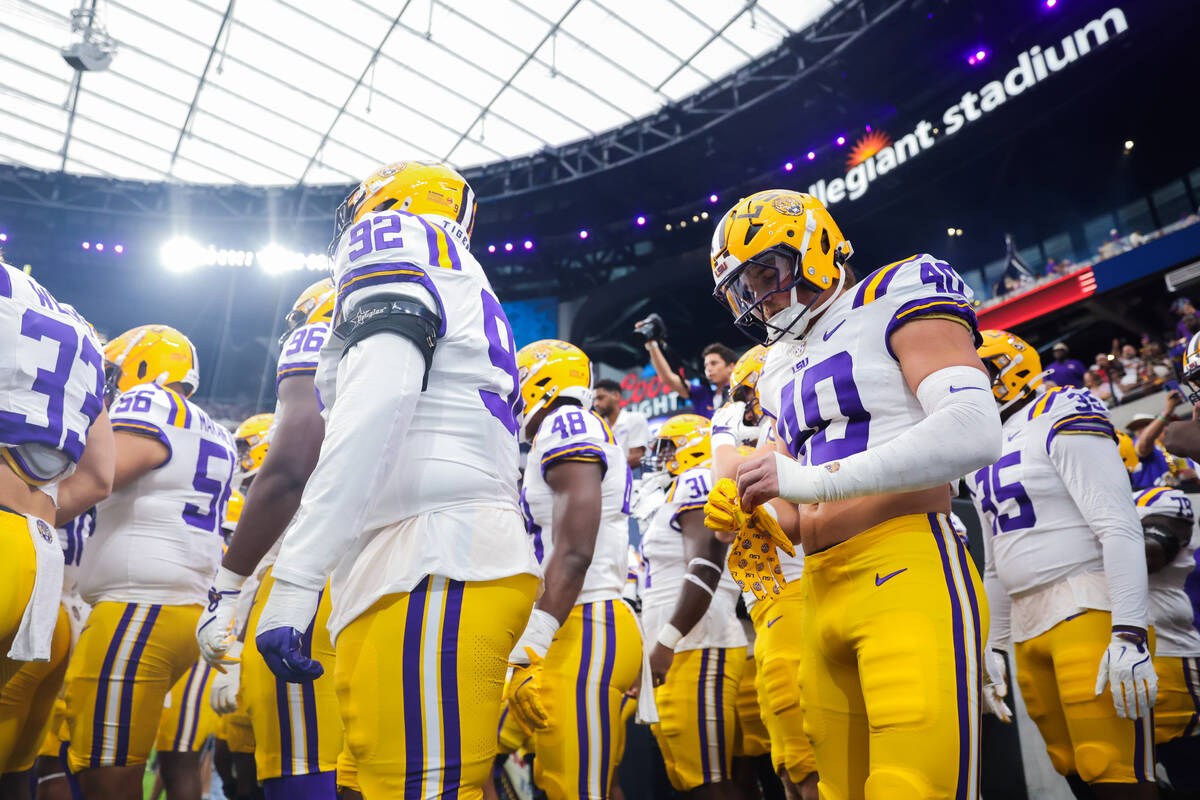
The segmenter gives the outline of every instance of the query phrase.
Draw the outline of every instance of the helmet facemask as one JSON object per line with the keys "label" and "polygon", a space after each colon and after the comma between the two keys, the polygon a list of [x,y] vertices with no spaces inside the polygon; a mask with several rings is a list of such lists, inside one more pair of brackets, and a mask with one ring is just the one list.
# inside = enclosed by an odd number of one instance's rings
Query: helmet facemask
{"label": "helmet facemask", "polygon": [[643,468],[651,472],[667,472],[669,463],[674,461],[677,447],[674,441],[669,438],[657,438],[652,448],[642,459],[641,463]]}

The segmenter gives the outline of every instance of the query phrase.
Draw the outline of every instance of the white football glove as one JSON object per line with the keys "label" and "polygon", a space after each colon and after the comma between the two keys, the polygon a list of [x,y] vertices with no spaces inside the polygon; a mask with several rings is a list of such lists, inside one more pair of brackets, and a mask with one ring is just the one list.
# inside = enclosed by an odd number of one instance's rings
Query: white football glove
{"label": "white football glove", "polygon": [[[237,696],[240,684],[240,662],[226,663],[225,670],[214,676],[211,686],[210,695],[210,706],[219,714],[226,714],[234,712],[237,708]],[[243,646],[242,642],[235,640],[229,647],[225,654],[230,658],[240,658]]]}
{"label": "white football glove", "polygon": [[1007,678],[1007,671],[1004,655],[1001,651],[989,648],[985,658],[985,678],[982,690],[983,704],[983,711],[994,715],[1003,722],[1008,723],[1012,721],[1012,713],[1004,700],[1008,693]]}
{"label": "white football glove", "polygon": [[1111,690],[1114,705],[1118,716],[1127,719],[1138,719],[1150,713],[1154,706],[1157,695],[1157,678],[1145,635],[1126,631],[1114,631],[1109,644],[1101,660],[1094,692],[1099,696],[1108,686]]}
{"label": "white football glove", "polygon": [[246,578],[220,566],[208,593],[208,604],[197,622],[196,635],[201,655],[205,661],[220,671],[226,666],[226,653],[236,639],[234,628],[237,603]]}

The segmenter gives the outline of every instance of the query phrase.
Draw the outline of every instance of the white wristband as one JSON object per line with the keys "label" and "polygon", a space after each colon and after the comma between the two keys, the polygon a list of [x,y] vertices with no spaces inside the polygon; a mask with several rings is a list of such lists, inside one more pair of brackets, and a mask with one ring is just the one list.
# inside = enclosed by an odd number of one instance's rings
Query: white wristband
{"label": "white wristband", "polygon": [[531,661],[526,649],[530,649],[540,658],[545,656],[560,625],[559,621],[552,615],[544,610],[535,608],[531,613],[525,629],[514,647],[509,659],[511,663],[519,665],[528,665]]}
{"label": "white wristband", "polygon": [[691,569],[692,567],[701,566],[706,567],[715,571],[719,574],[723,572],[723,568],[717,564],[701,557],[694,557],[688,563],[688,568]]}
{"label": "white wristband", "polygon": [[668,649],[673,650],[676,646],[682,637],[682,633],[674,626],[669,623],[662,629],[658,638],[658,643]]}
{"label": "white wristband", "polygon": [[705,583],[702,579],[692,573],[687,573],[685,576],[685,580],[694,584],[706,592],[711,598],[714,594],[714,588]]}
{"label": "white wristband", "polygon": [[248,576],[244,576],[234,572],[222,566],[219,566],[212,585],[217,592],[239,592],[247,579]]}

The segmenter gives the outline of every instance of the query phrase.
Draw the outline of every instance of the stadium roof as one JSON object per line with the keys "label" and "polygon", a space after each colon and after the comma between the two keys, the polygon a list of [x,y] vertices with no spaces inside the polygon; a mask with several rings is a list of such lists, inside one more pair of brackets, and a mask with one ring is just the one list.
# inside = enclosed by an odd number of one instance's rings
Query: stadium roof
{"label": "stadium roof", "polygon": [[84,0],[96,9],[95,22],[117,45],[108,70],[76,73],[64,60],[59,49],[81,37],[72,31],[72,0],[0,0],[0,163],[139,180],[277,185],[353,183],[383,162],[404,158],[441,158],[462,167],[502,160],[580,139],[625,124],[690,95],[770,50],[829,10],[837,0],[428,0],[339,0],[332,2],[201,0]]}

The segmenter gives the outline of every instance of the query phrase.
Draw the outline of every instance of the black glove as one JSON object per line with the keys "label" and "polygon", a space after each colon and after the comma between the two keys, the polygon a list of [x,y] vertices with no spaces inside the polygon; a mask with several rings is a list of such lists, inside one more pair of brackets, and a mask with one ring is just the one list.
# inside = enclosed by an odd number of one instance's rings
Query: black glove
{"label": "black glove", "polygon": [[658,313],[653,313],[644,319],[635,324],[633,335],[633,340],[636,344],[644,346],[648,341],[657,341],[662,342],[666,334],[665,322]]}

